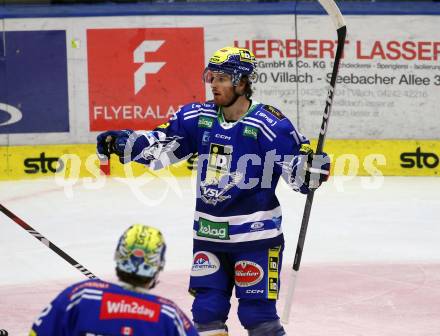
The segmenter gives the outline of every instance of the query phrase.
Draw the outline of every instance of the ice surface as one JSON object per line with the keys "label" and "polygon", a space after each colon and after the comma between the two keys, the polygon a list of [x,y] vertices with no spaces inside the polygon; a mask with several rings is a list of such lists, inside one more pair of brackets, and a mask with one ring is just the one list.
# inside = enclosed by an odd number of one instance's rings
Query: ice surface
{"label": "ice surface", "polygon": [[[388,177],[376,184],[366,178],[356,178],[349,180],[334,178],[316,192],[291,316],[291,322],[286,328],[288,335],[425,336],[440,335],[440,221],[438,213],[440,208],[440,178]],[[191,256],[194,191],[191,179],[148,179],[143,186],[134,188],[134,181],[111,179],[102,180],[103,187],[91,181],[79,180],[70,190],[56,184],[53,179],[0,182],[0,202],[102,279],[114,280],[112,259],[116,241],[125,228],[134,223],[142,223],[156,226],[164,233],[168,247],[166,270],[162,273],[161,282],[154,292],[174,299],[190,317],[191,297],[187,292]],[[7,329],[10,335],[26,335],[33,320],[43,307],[68,284],[85,279],[79,272],[0,212],[0,329]],[[282,278],[286,278],[292,264],[304,205],[305,197],[290,191],[282,183],[277,191],[283,210],[283,226],[286,238],[286,247]],[[236,316],[236,299],[234,297],[229,323],[232,336],[246,335]],[[283,281],[279,306],[281,310],[286,285]]]}

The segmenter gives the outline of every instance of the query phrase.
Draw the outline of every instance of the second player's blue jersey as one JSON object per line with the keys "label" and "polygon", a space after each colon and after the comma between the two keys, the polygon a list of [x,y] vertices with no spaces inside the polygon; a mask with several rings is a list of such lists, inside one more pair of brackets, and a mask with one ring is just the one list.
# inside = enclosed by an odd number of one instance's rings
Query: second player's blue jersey
{"label": "second player's blue jersey", "polygon": [[34,323],[29,336],[114,336],[119,335],[131,336],[138,335],[161,336],[194,336],[199,335],[189,320],[174,303],[166,299],[146,293],[133,291],[114,284],[98,280],[80,282],[67,288],[52,301],[50,305],[46,307]]}
{"label": "second player's blue jersey", "polygon": [[[282,113],[274,107],[254,102],[247,113],[236,122],[225,121],[219,107],[210,102],[202,104],[195,103],[183,106],[168,122],[146,135],[149,139],[150,146],[142,146],[142,140],[135,143],[132,156],[137,161],[158,168],[183,159],[194,153],[198,153],[198,191],[193,228],[194,241],[197,248],[218,251],[236,251],[275,246],[283,242],[280,205],[275,194],[275,189],[280,177],[299,152],[301,144],[308,142]],[[307,193],[307,188],[287,179],[292,188]]]}

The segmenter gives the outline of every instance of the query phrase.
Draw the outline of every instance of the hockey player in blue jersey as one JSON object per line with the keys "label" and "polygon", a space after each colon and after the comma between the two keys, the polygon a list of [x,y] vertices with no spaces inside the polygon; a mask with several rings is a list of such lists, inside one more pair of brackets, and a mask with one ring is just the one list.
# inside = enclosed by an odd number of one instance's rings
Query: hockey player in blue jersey
{"label": "hockey player in blue jersey", "polygon": [[97,137],[97,152],[101,159],[105,159],[112,153],[117,154],[123,163],[134,161],[158,169],[190,157],[193,153],[198,153],[197,199],[193,227],[194,254],[190,282],[190,290],[194,295],[192,310],[193,320],[200,335],[227,335],[226,321],[228,317],[233,286],[239,302],[238,316],[242,325],[254,336],[273,336],[286,335],[276,312],[276,299],[278,298],[284,241],[281,225],[282,219],[280,205],[274,191],[281,175],[293,189],[305,194],[312,188],[317,188],[329,176],[329,161],[327,155],[315,156],[308,141],[277,108],[252,100],[252,83],[256,78],[256,59],[250,50],[241,48],[225,47],[215,52],[204,72],[203,79],[211,88],[214,100],[204,103],[192,103],[185,105],[165,124],[152,131],[106,131]]}
{"label": "hockey player in blue jersey", "polygon": [[33,325],[29,336],[114,336],[118,335],[131,336],[143,335],[156,336],[194,336],[198,335],[191,322],[177,306],[170,300],[148,293],[148,290],[154,287],[159,273],[164,267],[166,246],[160,231],[154,228],[139,224],[135,224],[126,230],[119,240],[115,254],[116,270],[120,283],[115,284],[99,280],[89,280],[72,285],[59,294],[42,312]]}

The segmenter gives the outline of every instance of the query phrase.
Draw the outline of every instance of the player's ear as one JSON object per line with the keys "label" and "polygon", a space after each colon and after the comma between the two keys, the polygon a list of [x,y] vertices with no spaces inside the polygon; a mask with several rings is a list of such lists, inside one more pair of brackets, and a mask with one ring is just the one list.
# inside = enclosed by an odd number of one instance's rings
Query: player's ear
{"label": "player's ear", "polygon": [[237,87],[237,91],[240,95],[244,95],[244,94],[246,90],[247,84],[247,79],[242,77],[238,83]]}

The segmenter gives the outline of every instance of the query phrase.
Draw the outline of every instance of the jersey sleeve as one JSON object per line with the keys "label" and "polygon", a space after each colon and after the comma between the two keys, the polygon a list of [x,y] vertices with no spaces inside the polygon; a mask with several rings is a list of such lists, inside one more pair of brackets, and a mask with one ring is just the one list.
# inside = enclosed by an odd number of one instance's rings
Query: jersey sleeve
{"label": "jersey sleeve", "polygon": [[170,322],[169,328],[170,332],[169,335],[172,336],[197,336],[199,335],[194,326],[182,311],[179,310],[179,311],[175,316]]}
{"label": "jersey sleeve", "polygon": [[29,336],[46,336],[55,335],[66,336],[65,321],[65,316],[66,308],[68,304],[68,293],[70,292],[70,288],[68,288],[60,293],[49,305],[45,307],[35,320],[32,326],[30,331]]}
{"label": "jersey sleeve", "polygon": [[189,104],[184,106],[165,123],[157,127],[151,131],[137,131],[132,134],[131,139],[128,143],[130,147],[131,156],[131,160],[140,163],[147,165],[154,170],[159,169],[188,158],[197,151],[197,144],[196,140],[197,136],[197,118],[191,118],[192,115],[197,113],[197,109],[201,106],[198,104]]}
{"label": "jersey sleeve", "polygon": [[186,315],[173,301],[160,297],[159,300],[162,304],[161,308],[161,312],[166,318],[166,323],[167,335],[172,336],[197,336],[199,335],[190,319]]}
{"label": "jersey sleeve", "polygon": [[266,155],[272,156],[274,163],[274,173],[281,175],[288,185],[294,190],[306,194],[310,191],[304,183],[304,175],[302,169],[299,167],[303,167],[305,156],[300,154],[301,146],[311,143],[308,139],[298,131],[288,118],[284,118],[275,125],[272,129],[276,136],[272,141],[266,141]]}

